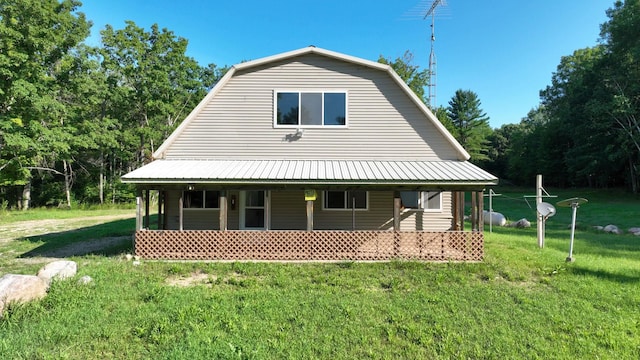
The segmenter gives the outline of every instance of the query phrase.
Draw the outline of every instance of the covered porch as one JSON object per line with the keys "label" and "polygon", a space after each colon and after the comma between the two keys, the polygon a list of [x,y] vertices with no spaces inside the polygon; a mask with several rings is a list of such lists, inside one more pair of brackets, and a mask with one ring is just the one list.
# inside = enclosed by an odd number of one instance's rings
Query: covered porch
{"label": "covered porch", "polygon": [[[200,169],[178,172],[169,169],[176,161],[156,161],[146,167],[161,163],[144,177],[134,178],[135,171],[122,180],[136,183],[138,188],[136,229],[134,245],[136,255],[156,259],[243,260],[306,261],[355,260],[374,261],[396,259],[439,261],[480,261],[483,256],[483,229],[482,208],[484,187],[498,180],[467,162],[439,162],[435,165],[425,162],[379,162],[372,164],[352,161],[343,163],[291,161],[268,164],[256,162],[234,161],[230,169],[224,170],[228,162],[196,162]],[[185,225],[192,214],[184,214],[187,194],[202,191],[210,198],[198,201],[215,203],[214,210],[206,212],[213,227],[194,230]],[[438,224],[432,225],[427,212],[407,208],[402,196],[409,192],[446,194],[446,204],[441,206]],[[264,202],[257,202],[245,216],[244,202],[250,193],[264,195]],[[470,206],[470,228],[465,232],[465,192]],[[157,221],[151,223],[151,199],[153,194],[157,201]],[[345,194],[341,209],[330,208],[335,206],[341,192]],[[282,174],[266,171],[275,165],[282,170]],[[411,216],[419,218],[422,223],[406,221]],[[328,173],[328,169],[342,169],[343,173]],[[248,228],[247,218],[258,215]],[[217,171],[221,176],[210,176]],[[281,211],[285,203],[287,211]],[[377,171],[370,170],[377,165]]]}
{"label": "covered porch", "polygon": [[[450,214],[448,227],[442,231],[416,230],[416,228],[402,228],[403,219],[413,215],[404,208],[400,190],[395,190],[386,210],[389,219],[383,226],[363,230],[354,208],[339,214],[343,223],[350,224],[348,229],[315,229],[319,198],[318,191],[305,190],[306,195],[316,194],[299,199],[306,205],[297,207],[302,211],[306,227],[292,230],[273,229],[270,220],[270,207],[266,206],[264,229],[245,229],[229,228],[229,216],[231,204],[239,200],[230,198],[229,194],[238,193],[234,190],[217,190],[219,207],[216,230],[190,230],[185,228],[185,214],[183,209],[178,216],[178,229],[167,229],[166,191],[156,191],[157,215],[152,223],[150,214],[152,193],[156,190],[142,188],[137,199],[136,233],[134,239],[135,254],[144,258],[155,259],[300,261],[375,261],[397,259],[435,261],[480,261],[483,257],[483,191],[470,191],[470,204],[469,229],[465,229],[465,191],[451,191],[452,208],[445,210]],[[181,210],[184,199],[179,199]],[[194,187],[188,184],[184,190]]]}

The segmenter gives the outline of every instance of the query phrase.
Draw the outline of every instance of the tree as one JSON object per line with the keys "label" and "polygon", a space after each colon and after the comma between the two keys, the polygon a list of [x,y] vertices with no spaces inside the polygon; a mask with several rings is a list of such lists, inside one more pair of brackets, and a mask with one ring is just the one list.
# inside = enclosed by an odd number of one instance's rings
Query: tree
{"label": "tree", "polygon": [[429,70],[420,70],[419,66],[413,64],[413,55],[408,49],[404,54],[402,58],[397,58],[393,61],[380,55],[378,61],[380,63],[390,65],[400,77],[409,87],[424,103],[428,103],[425,98],[424,92],[424,88],[429,85]]}
{"label": "tree", "polygon": [[449,117],[449,115],[446,107],[441,106],[439,106],[434,110],[434,114],[438,120],[442,123],[449,132],[453,134],[455,131],[455,127],[452,121]]}
{"label": "tree", "polygon": [[23,185],[23,190],[21,206],[26,209],[29,205],[31,176],[35,168],[55,172],[49,165],[69,149],[68,138],[65,128],[65,105],[55,94],[68,74],[63,63],[74,47],[88,36],[90,24],[81,13],[75,12],[80,2],[73,0],[5,0],[0,3],[0,125],[0,183],[4,185]]}
{"label": "tree", "polygon": [[640,61],[640,1],[636,0],[616,1],[613,8],[607,10],[608,21],[601,26],[601,37],[604,43],[605,51],[602,62],[603,74],[605,78],[603,82],[610,95],[608,106],[600,107],[614,122],[614,127],[619,130],[620,140],[620,147],[626,150],[624,156],[630,176],[629,180],[632,190],[636,193],[640,191],[640,69],[637,65]]}
{"label": "tree", "polygon": [[477,162],[488,159],[487,152],[487,147],[488,143],[487,138],[491,133],[491,129],[489,123],[489,119],[480,107],[481,103],[477,95],[473,91],[458,89],[450,101],[447,110],[448,116],[452,123],[453,127],[453,135],[468,152],[471,156],[471,160]]}
{"label": "tree", "polygon": [[169,30],[159,28],[157,24],[152,25],[151,31],[147,32],[128,20],[123,30],[115,30],[109,25],[101,31],[103,46],[102,52],[103,60],[102,65],[108,76],[107,81],[109,86],[108,101],[108,111],[110,116],[119,120],[123,128],[123,135],[127,149],[123,149],[122,156],[126,156],[124,152],[130,152],[134,156],[127,159],[130,167],[137,167],[150,160],[151,155],[162,140],[169,135],[189,110],[194,107],[216,80],[219,74],[215,70],[215,64],[202,69],[193,58],[186,56],[187,40],[176,36]]}

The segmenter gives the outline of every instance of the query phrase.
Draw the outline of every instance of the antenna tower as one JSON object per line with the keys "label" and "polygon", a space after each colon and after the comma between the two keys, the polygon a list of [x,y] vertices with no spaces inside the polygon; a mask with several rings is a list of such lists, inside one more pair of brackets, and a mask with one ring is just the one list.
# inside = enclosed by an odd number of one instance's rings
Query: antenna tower
{"label": "antenna tower", "polygon": [[435,12],[436,8],[440,5],[445,5],[443,0],[433,0],[430,7],[424,17],[426,20],[430,15],[431,19],[431,39],[430,41],[431,45],[429,59],[429,73],[428,96],[428,104],[430,108],[434,109],[436,105],[436,59],[434,47],[435,43]]}

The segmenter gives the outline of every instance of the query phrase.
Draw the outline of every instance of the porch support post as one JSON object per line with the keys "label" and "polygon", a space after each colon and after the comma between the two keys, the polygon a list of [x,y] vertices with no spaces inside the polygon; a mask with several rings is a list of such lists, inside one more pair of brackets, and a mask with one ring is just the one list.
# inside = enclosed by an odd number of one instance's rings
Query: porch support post
{"label": "porch support post", "polygon": [[163,215],[162,211],[163,199],[163,195],[164,195],[162,190],[158,190],[158,203],[157,222],[157,230],[162,230],[163,228]]}
{"label": "porch support post", "polygon": [[179,230],[184,230],[183,225],[183,215],[184,215],[183,211],[184,195],[184,191],[181,191],[180,197],[179,200]]}
{"label": "porch support post", "polygon": [[400,231],[400,219],[401,201],[400,192],[398,191],[394,191],[393,215],[393,227],[394,231]]}
{"label": "porch support post", "polygon": [[162,229],[165,229],[168,221],[167,208],[167,204],[168,200],[167,193],[166,191],[163,191],[163,207],[164,209],[162,219]]}
{"label": "porch support post", "polygon": [[483,216],[482,211],[484,198],[483,191],[473,191],[472,194],[472,211],[471,215],[472,227],[472,231],[483,231]]}
{"label": "porch support post", "polygon": [[465,198],[464,191],[460,193],[460,231],[464,231],[464,200]]}
{"label": "porch support post", "polygon": [[478,229],[477,198],[477,192],[473,191],[471,194],[471,230],[473,231],[477,231]]}
{"label": "porch support post", "polygon": [[142,228],[142,191],[138,189],[136,199],[136,231],[141,230]]}
{"label": "porch support post", "polygon": [[459,231],[459,220],[460,222],[458,207],[459,209],[459,200],[458,191],[452,191],[452,230],[457,231]]}
{"label": "porch support post", "polygon": [[465,194],[463,191],[459,191],[461,192],[458,192],[458,208],[457,210],[459,211],[458,215],[460,223],[459,231],[464,231],[464,225],[465,227],[464,220],[465,200]]}
{"label": "porch support post", "polygon": [[219,209],[220,207],[219,216],[219,227],[221,231],[226,231],[227,229],[228,208],[227,197],[227,192],[226,190],[222,190],[221,192],[220,190],[219,203]]}
{"label": "porch support post", "polygon": [[394,250],[394,256],[398,256],[400,249],[400,235],[401,225],[400,227],[401,221],[400,215],[401,205],[401,197],[399,191],[394,191],[393,213],[394,217],[393,219],[394,233],[394,242],[393,246]]}
{"label": "porch support post", "polygon": [[148,190],[145,190],[145,207],[144,224],[144,228],[149,230],[150,226],[150,190],[146,189]]}
{"label": "porch support post", "polygon": [[307,226],[307,231],[313,231],[313,226],[314,226],[313,222],[314,218],[314,211],[313,213],[314,205],[314,201],[312,200],[307,200],[306,203]]}

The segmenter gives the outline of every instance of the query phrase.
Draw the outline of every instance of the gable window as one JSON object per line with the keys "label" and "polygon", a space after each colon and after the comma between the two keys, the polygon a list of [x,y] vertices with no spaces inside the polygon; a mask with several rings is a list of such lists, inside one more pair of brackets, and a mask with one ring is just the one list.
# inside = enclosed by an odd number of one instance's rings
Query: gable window
{"label": "gable window", "polygon": [[368,193],[365,191],[325,191],[324,194],[323,209],[328,210],[349,210],[353,209],[355,203],[355,210],[368,210]]}
{"label": "gable window", "polygon": [[219,191],[199,191],[184,191],[183,196],[183,208],[188,209],[219,209]]}
{"label": "gable window", "polygon": [[275,91],[275,126],[306,127],[345,127],[347,108],[346,92],[342,91],[329,91],[325,92],[319,91],[317,92]]}
{"label": "gable window", "polygon": [[401,191],[400,194],[403,207],[407,209],[420,209],[426,211],[432,211],[434,212],[442,210],[442,199],[441,192],[437,191]]}

